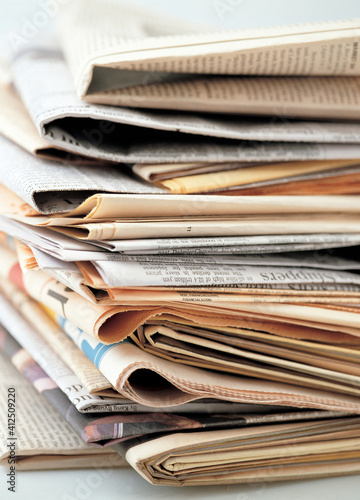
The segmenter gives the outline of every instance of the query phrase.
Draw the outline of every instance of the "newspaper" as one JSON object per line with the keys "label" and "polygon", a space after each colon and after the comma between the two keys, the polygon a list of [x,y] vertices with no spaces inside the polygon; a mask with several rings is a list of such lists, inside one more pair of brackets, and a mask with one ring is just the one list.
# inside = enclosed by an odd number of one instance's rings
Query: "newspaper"
{"label": "newspaper", "polygon": [[[232,411],[231,415],[218,413],[213,415],[209,412],[189,413],[188,409],[189,405],[182,405],[181,413],[148,412],[126,412],[114,413],[110,415],[86,415],[80,414],[66,397],[55,385],[27,353],[8,334],[5,339],[5,352],[9,354],[13,363],[21,373],[27,377],[35,387],[39,388],[48,400],[70,424],[85,442],[94,444],[98,446],[106,446],[135,437],[189,429],[217,429],[250,425],[263,421],[267,422],[282,419],[290,420],[327,418],[343,414],[343,412],[311,411],[301,411],[291,408],[289,412],[283,413],[282,407],[263,407],[256,405],[244,405],[230,404]],[[211,405],[220,408],[221,404]]]}
{"label": "newspaper", "polygon": [[[226,189],[233,190],[241,186],[231,185],[232,177],[236,171],[246,168],[255,168],[264,164],[254,163],[249,165],[232,163],[222,164],[205,164],[197,163],[199,164],[144,165],[136,164],[132,166],[133,172],[145,180],[157,184],[165,180],[196,175],[203,175],[206,182],[211,178],[211,174],[222,172],[229,172],[228,179],[229,186]],[[305,165],[309,166],[316,163],[320,170],[308,173],[301,173],[297,175],[293,175],[292,167],[295,162],[290,162],[286,163],[288,168],[283,174],[284,176],[271,179],[269,175],[267,180],[249,182],[243,186],[247,188],[264,187],[281,184],[305,181],[317,179],[319,180],[337,177],[341,177],[352,174],[356,177],[359,173],[360,168],[357,160],[353,160],[345,161],[338,160],[325,162],[319,161],[311,162],[307,161],[301,162]],[[322,171],[321,167],[326,165],[330,168]],[[226,188],[216,188],[213,191],[222,191]],[[265,165],[273,165],[276,169],[276,164],[268,163]],[[183,165],[189,165],[186,169]]]}
{"label": "newspaper", "polygon": [[0,133],[30,153],[39,157],[52,160],[64,161],[69,164],[76,163],[74,164],[100,165],[99,161],[69,153],[58,148],[52,145],[41,137],[35,127],[24,105],[11,85],[4,85],[0,83],[0,105],[1,109],[0,118]]}
{"label": "newspaper", "polygon": [[[63,317],[72,322],[87,333],[104,342],[110,344],[124,339],[148,319],[169,314],[204,325],[231,326],[246,326],[246,322],[254,317],[262,321],[274,321],[280,323],[290,323],[338,332],[348,333],[358,337],[359,315],[357,310],[348,306],[339,307],[335,304],[324,304],[320,303],[309,306],[300,304],[282,303],[273,298],[270,303],[252,299],[251,303],[241,299],[230,301],[220,293],[216,294],[214,299],[211,295],[197,297],[198,301],[189,296],[180,296],[181,300],[177,302],[147,303],[143,301],[122,305],[95,305],[42,271],[33,271],[25,270],[23,274],[23,283],[29,295]],[[294,284],[294,289],[302,289],[301,284]],[[313,275],[320,276],[321,272],[310,271]],[[346,272],[339,272],[339,276],[348,276]],[[310,290],[315,286],[310,281]],[[203,278],[198,285],[207,280]],[[300,267],[299,274],[304,272]]]}
{"label": "newspaper", "polygon": [[[328,255],[321,257],[312,253],[303,252],[294,254],[241,255],[197,256],[190,255],[174,256],[140,255],[134,256],[120,255],[113,261],[105,260],[92,262],[94,266],[101,276],[106,287],[147,286],[164,286],[182,282],[184,286],[195,286],[199,284],[218,285],[228,284],[263,283],[293,283],[297,281],[316,283],[343,283],[360,284],[355,273],[322,272],[322,270],[340,271],[345,270],[360,270],[360,265],[359,261]],[[311,273],[311,268],[320,273]],[[298,268],[303,268],[302,275]],[[182,280],[175,278],[182,276]]]}
{"label": "newspaper", "polygon": [[40,305],[26,294],[10,283],[6,280],[6,286],[3,285],[2,289],[6,288],[5,294],[15,308],[57,354],[67,366],[69,366],[86,390],[91,394],[95,394],[99,392],[112,387],[108,380],[102,375],[79,349],[75,349],[73,344],[63,333],[61,329],[46,313]]}
{"label": "newspaper", "polygon": [[[0,298],[0,318],[3,325],[10,333],[29,353],[38,362],[41,367],[60,388],[74,405],[79,412],[93,411],[97,404],[101,407],[101,411],[106,411],[107,402],[111,407],[115,407],[118,401],[114,398],[106,398],[90,394],[82,385],[71,369],[63,362],[52,348],[48,344],[20,314],[14,306],[2,295]],[[3,291],[3,281],[1,284]]]}
{"label": "newspaper", "polygon": [[[2,166],[0,177],[0,182],[13,191],[36,210],[41,211],[41,206],[45,201],[50,208],[47,212],[64,210],[64,198],[65,200],[66,212],[79,205],[90,195],[100,191],[131,193],[159,193],[163,190],[132,178],[119,169],[112,166],[102,166],[100,170],[89,166],[61,165],[57,162],[43,161],[31,155],[0,136],[1,149],[8,160]],[[57,209],[57,196],[51,196],[53,192],[61,193],[60,210]]]}
{"label": "newspaper", "polygon": [[342,213],[353,214],[359,212],[359,195],[339,196],[297,196],[298,203],[294,205],[292,196],[258,196],[255,200],[247,196],[234,196],[228,197],[213,195],[183,195],[149,194],[143,193],[138,195],[132,194],[97,193],[84,199],[80,196],[76,198],[75,193],[71,193],[53,192],[48,199],[41,199],[41,208],[47,215],[42,214],[14,192],[0,184],[0,213],[9,218],[34,226],[76,225],[85,222],[98,222],[117,219],[140,220],[138,219],[164,218],[164,213],[169,217],[228,216],[258,214],[279,214]]}
{"label": "newspaper", "polygon": [[53,229],[66,235],[85,241],[130,239],[188,237],[190,233],[193,237],[210,237],[262,235],[275,235],[293,233],[299,234],[322,233],[358,233],[360,219],[357,214],[347,215],[328,213],[330,214],[311,214],[306,215],[296,214],[268,215],[250,215],[222,217],[210,217],[166,218],[135,220],[118,219],[113,222],[94,222],[85,223],[74,226],[59,226]]}
{"label": "newspaper", "polygon": [[[154,356],[143,351],[138,347],[127,341],[111,345],[105,350],[103,344],[93,342],[93,352],[87,354],[104,374],[121,393],[136,401],[155,406],[170,406],[206,395],[232,401],[266,404],[287,405],[292,401],[297,407],[308,407],[332,410],[340,410],[357,412],[359,407],[356,397],[338,394],[281,383],[234,376],[182,365]],[[58,320],[66,332],[80,348],[85,349],[87,342],[91,341],[87,334],[74,327],[70,322],[59,316]],[[96,354],[101,348],[103,354],[100,358]],[[327,403],[322,399],[326,393]],[[156,376],[150,374],[155,371]]]}
{"label": "newspaper", "polygon": [[[84,443],[82,439],[77,435],[70,425],[34,387],[19,372],[10,362],[8,358],[0,351],[1,368],[0,375],[1,418],[0,435],[0,465],[8,467],[12,464],[19,470],[90,468],[121,467],[126,467],[128,463],[110,448],[95,448]],[[16,411],[16,424],[15,428],[16,444],[16,465],[12,460],[7,431],[8,427],[7,413],[8,387],[15,387]]]}
{"label": "newspaper", "polygon": [[[20,372],[30,379],[32,384],[39,388],[51,404],[55,404],[56,408],[62,416],[65,416],[71,426],[78,431],[85,442],[100,445],[122,442],[140,436],[148,439],[153,435],[168,433],[179,430],[212,429],[218,430],[279,422],[289,422],[301,420],[313,421],[345,416],[344,412],[340,412],[316,410],[305,411],[292,408],[285,412],[282,408],[269,407],[265,409],[256,405],[248,405],[248,410],[252,410],[257,413],[247,413],[244,407],[245,412],[239,413],[234,412],[230,415],[218,414],[191,414],[181,415],[160,413],[154,414],[113,414],[110,419],[106,417],[95,418],[75,413],[71,408],[71,403],[64,401],[59,404],[59,399],[67,399],[57,388],[53,386],[50,379],[46,380],[46,375],[27,353],[20,348],[11,338],[7,337],[5,341],[5,349],[11,350],[11,360]],[[89,452],[89,458],[94,455],[87,448],[80,444],[79,448]],[[96,455],[108,458],[108,454],[104,451]],[[26,387],[25,380],[20,380],[21,388]],[[50,411],[46,413],[53,417],[53,410],[50,405]],[[39,395],[35,393],[32,401],[39,399]],[[99,460],[94,460],[92,466],[99,464]],[[66,426],[61,426],[63,431],[67,431]],[[39,404],[42,409],[48,405]],[[54,467],[54,460],[52,460],[50,467]],[[31,388],[30,395],[35,390]],[[15,374],[15,381],[19,374]],[[16,391],[20,384],[16,384]],[[58,418],[54,418],[58,425]],[[72,463],[68,459],[65,463]],[[19,398],[18,392],[15,399]],[[107,446],[106,450],[112,450]]]}
{"label": "newspaper", "polygon": [[[357,50],[359,19],[251,30],[220,32],[172,34],[169,28],[166,35],[158,32],[155,17],[133,10],[132,6],[111,1],[101,2],[94,0],[89,3],[81,2],[63,5],[58,21],[61,41],[75,81],[78,95],[94,102],[129,106],[166,107],[192,110],[253,113],[273,113],[276,108],[282,114],[309,116],[356,117],[354,109],[358,96],[357,77],[360,73],[360,62]],[[123,29],[115,31],[113,17],[122,20]],[[257,78],[230,78],[225,75],[256,75]],[[336,76],[339,78],[316,78],[317,75]],[[290,76],[294,78],[277,78],[273,75]],[[258,78],[269,74],[271,78]]]}
{"label": "newspaper", "polygon": [[[311,179],[290,181],[289,179],[284,183],[282,178],[281,181],[276,184],[273,183],[266,186],[245,187],[240,187],[228,188],[226,194],[233,196],[247,196],[252,195],[261,196],[268,195],[275,196],[294,195],[299,196],[304,195],[313,196],[320,195],[325,193],[329,195],[349,194],[353,194],[357,192],[360,181],[360,175],[356,172],[344,171],[343,174],[334,176],[322,176],[322,178],[315,177]],[[221,194],[220,191],[213,192],[216,194]]]}
{"label": "newspaper", "polygon": [[[360,286],[356,285],[336,283],[316,283],[261,284],[250,283],[233,285],[196,287],[188,286],[171,287],[167,286],[151,287],[151,294],[147,287],[133,287],[127,288],[109,287],[96,272],[91,263],[82,264],[78,263],[78,268],[73,263],[69,264],[55,259],[40,251],[31,249],[23,245],[17,244],[17,253],[20,265],[23,269],[36,270],[42,269],[47,274],[88,300],[96,304],[113,306],[114,305],[137,304],[141,306],[148,305],[152,306],[180,302],[204,303],[204,301],[225,303],[242,302],[272,302],[317,303],[358,304]],[[0,246],[0,257],[3,253]]]}
{"label": "newspaper", "polygon": [[[303,180],[301,181],[272,183],[271,185],[255,187],[227,188],[227,195],[235,196],[236,195],[251,195],[259,196],[270,195],[274,196],[285,195],[320,195],[325,193],[328,195],[344,195],[353,194],[358,191],[360,184],[360,175],[356,172],[344,172],[344,175],[328,176],[324,176],[318,180],[315,177],[309,180]],[[216,194],[221,194],[221,191],[212,191]]]}
{"label": "newspaper", "polygon": [[234,186],[221,189],[213,189],[212,194],[242,195],[318,195],[325,194],[330,195],[351,194],[358,191],[357,187],[360,181],[359,168],[356,166],[330,170],[325,172],[308,174],[302,176],[288,177],[240,186]]}
{"label": "newspaper", "polygon": [[281,424],[249,428],[207,432],[178,433],[149,440],[134,440],[127,443],[115,445],[115,447],[141,476],[151,483],[157,485],[180,486],[239,483],[246,484],[285,480],[307,479],[359,473],[360,468],[358,458],[359,443],[358,434],[358,418],[349,417],[330,421]]}
{"label": "newspaper", "polygon": [[9,219],[0,215],[0,229],[11,236],[46,252],[55,257],[70,262],[74,261],[102,259],[106,257],[107,252],[100,248],[87,243],[75,240],[59,233],[54,233],[45,228],[30,226],[21,222]]}
{"label": "newspaper", "polygon": [[[140,110],[123,107],[86,104],[76,97],[72,81],[64,62],[58,54],[41,51],[29,51],[16,59],[13,66],[14,78],[17,89],[41,136],[53,145],[73,153],[103,160],[125,163],[139,163],[230,162],[271,162],[307,160],[351,160],[360,158],[359,133],[355,125],[345,125],[344,144],[337,140],[339,130],[332,125],[321,124],[322,133],[318,134],[319,124],[296,125],[290,132],[283,132],[292,127],[274,127],[271,121],[263,123],[234,122],[231,118],[212,119],[185,113],[170,114],[165,112]],[[137,139],[141,132],[141,141]]]}
{"label": "newspaper", "polygon": [[332,178],[335,183],[337,178],[346,175],[359,173],[359,167],[345,168],[338,168],[339,165],[333,164],[333,167],[325,162],[298,162],[297,164],[284,162],[279,164],[270,164],[230,170],[202,174],[177,177],[176,175],[169,179],[158,181],[155,184],[168,190],[172,193],[180,194],[206,192],[216,191],[219,192],[225,191],[230,188],[234,189],[244,187],[261,187],[274,185],[276,181],[283,183],[297,182],[311,179],[321,181]]}
{"label": "newspaper", "polygon": [[[274,284],[248,284],[238,285],[194,287],[189,286],[169,287],[151,287],[151,294],[146,287],[115,288],[107,286],[96,272],[91,263],[83,264],[78,263],[79,269],[72,263],[65,263],[42,252],[18,243],[16,247],[20,265],[23,269],[36,270],[42,269],[47,274],[88,300],[96,304],[113,306],[118,305],[158,305],[182,302],[202,303],[206,301],[215,302],[267,302],[322,303],[330,303],[357,304],[360,291],[360,285],[328,283],[291,283],[278,285]],[[5,267],[3,275],[11,280],[11,276]],[[0,258],[4,253],[5,259],[9,259],[0,246]]]}
{"label": "newspaper", "polygon": [[213,195],[171,195],[157,194],[151,195],[144,193],[139,196],[120,194],[110,194],[104,193],[89,197],[81,206],[67,214],[70,217],[77,217],[82,215],[88,220],[102,219],[163,217],[165,212],[167,216],[189,216],[262,214],[271,213],[275,214],[292,213],[328,213],[332,211],[339,213],[359,213],[359,199],[358,195],[348,196],[302,196],[297,198],[298,204],[293,204],[293,196],[270,196],[258,197],[255,201],[247,196],[231,197],[221,197]]}
{"label": "newspaper", "polygon": [[[192,326],[173,323],[150,321],[130,337],[147,352],[181,363],[220,371],[270,380],[277,380],[315,388],[327,388],[339,392],[357,395],[358,391],[360,371],[356,359],[359,355],[359,351],[355,349],[343,350],[337,346],[339,358],[335,360],[332,344],[321,344],[312,349],[312,343],[281,338],[261,332],[251,331],[251,333],[245,331],[243,335],[230,329],[222,330],[208,330]],[[223,341],[226,334],[226,342]]]}
{"label": "newspaper", "polygon": [[287,248],[296,250],[296,245],[314,245],[313,249],[316,250],[315,245],[328,245],[328,248],[337,248],[343,246],[354,246],[360,244],[360,235],[352,234],[320,234],[319,233],[296,235],[292,234],[282,235],[271,235],[228,237],[188,238],[161,238],[126,240],[103,240],[97,243],[97,245],[113,252],[120,252],[126,254],[157,254],[186,253],[186,249],[191,253],[209,253],[219,251],[224,251],[234,249],[234,253],[238,253],[241,251],[247,253],[253,253],[254,249],[259,247],[261,252],[267,253],[271,253],[273,247],[278,247]]}

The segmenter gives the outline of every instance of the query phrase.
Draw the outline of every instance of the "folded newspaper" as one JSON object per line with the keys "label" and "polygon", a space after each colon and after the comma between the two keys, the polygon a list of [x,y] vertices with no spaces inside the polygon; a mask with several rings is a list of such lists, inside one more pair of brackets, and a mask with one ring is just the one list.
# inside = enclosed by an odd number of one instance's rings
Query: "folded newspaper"
{"label": "folded newspaper", "polygon": [[[2,350],[1,345],[0,356],[1,363],[0,380],[1,411],[0,416],[0,465],[8,468],[13,465],[19,470],[93,468],[107,468],[126,467],[128,463],[110,448],[96,448],[85,443],[59,413],[52,406],[12,364]],[[8,391],[9,387],[14,388],[15,398],[18,403],[16,409],[16,463],[14,459],[13,450],[7,446],[9,444],[7,431],[8,427],[7,411]],[[20,366],[22,361],[19,357],[17,361]]]}
{"label": "folded newspaper", "polygon": [[119,451],[141,476],[151,483],[158,485],[181,486],[238,483],[252,483],[317,478],[359,473],[360,468],[359,457],[359,417],[346,417],[348,418],[310,422],[263,425],[251,428],[204,432],[180,433],[168,435],[151,440],[141,439],[115,445],[115,449]]}
{"label": "folded newspaper", "polygon": [[[112,1],[84,0],[79,2],[64,5],[60,13],[58,26],[63,48],[73,75],[78,94],[90,101],[127,106],[183,109],[252,114],[274,114],[274,109],[279,109],[282,115],[341,118],[357,118],[358,75],[360,75],[360,60],[358,52],[358,39],[359,19],[253,30],[205,32],[189,28],[185,33],[180,22],[176,31],[176,21],[168,22],[167,31],[160,19],[147,11],[142,12],[128,4]],[[121,29],[114,25],[113,18],[121,19]]]}
{"label": "folded newspaper", "polygon": [[[154,484],[189,485],[309,478],[359,472],[359,329],[360,265],[359,260],[360,126],[358,122],[360,68],[358,19],[247,31],[220,32],[186,23],[114,0],[81,0],[61,5],[57,19],[59,44],[29,44],[13,57],[10,76],[0,85],[0,145],[4,159],[0,174],[0,344],[17,368],[54,404],[70,433],[62,441],[64,455],[73,454],[79,438],[105,451],[95,462],[91,453],[86,463],[96,463],[111,457],[110,444],[146,479]],[[41,446],[51,454],[48,466],[85,463],[80,456],[67,461],[52,456],[52,442]],[[24,437],[23,456],[29,455],[29,445]],[[36,409],[29,412],[29,423],[37,418]],[[46,458],[33,458],[39,468]],[[10,457],[4,450],[2,461]]]}

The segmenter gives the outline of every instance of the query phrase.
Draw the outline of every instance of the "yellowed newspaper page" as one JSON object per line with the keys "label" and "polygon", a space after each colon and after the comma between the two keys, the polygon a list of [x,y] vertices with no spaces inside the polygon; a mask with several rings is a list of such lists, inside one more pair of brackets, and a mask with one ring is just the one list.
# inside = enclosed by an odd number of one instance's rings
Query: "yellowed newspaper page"
{"label": "yellowed newspaper page", "polygon": [[153,484],[176,485],[225,484],[231,482],[248,483],[262,481],[273,481],[358,473],[360,466],[358,458],[359,441],[356,437],[356,421],[350,417],[348,421],[342,419],[303,424],[295,423],[270,426],[257,426],[250,428],[200,433],[174,434],[134,446],[127,451],[126,457],[130,464],[146,479]]}
{"label": "yellowed newspaper page", "polygon": [[[133,172],[149,182],[156,182],[179,177],[183,177],[193,175],[206,174],[218,172],[224,172],[236,170],[246,167],[257,167],[265,164],[263,163],[256,163],[250,164],[234,162],[232,163],[189,163],[167,164],[136,164],[132,166]],[[303,164],[308,166],[313,165],[318,165],[321,169],[326,163],[330,169],[342,167],[359,165],[359,162],[355,160],[351,161],[334,160],[329,162],[321,161],[304,161]],[[289,170],[291,176],[291,169],[292,165],[296,166],[300,162],[285,162]],[[277,166],[273,162],[271,165]]]}
{"label": "yellowed newspaper page", "polygon": [[[170,179],[156,182],[158,185],[167,189],[172,193],[180,194],[195,193],[221,189],[234,186],[238,186],[276,179],[280,179],[285,177],[290,178],[294,176],[317,172],[326,171],[344,166],[350,165],[352,162],[295,162],[274,164],[257,166],[253,166],[220,172],[177,177]],[[356,164],[356,161],[351,164]]]}

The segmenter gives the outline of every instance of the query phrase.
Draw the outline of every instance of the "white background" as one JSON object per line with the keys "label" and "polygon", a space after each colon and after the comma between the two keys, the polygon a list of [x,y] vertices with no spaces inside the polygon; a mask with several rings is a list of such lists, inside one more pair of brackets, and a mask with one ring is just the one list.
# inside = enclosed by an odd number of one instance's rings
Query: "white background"
{"label": "white background", "polygon": [[[29,500],[92,500],[97,499],[118,500],[183,500],[188,499],[201,500],[205,499],[216,500],[360,500],[360,476],[355,476],[273,484],[233,485],[225,487],[174,488],[150,486],[132,470],[96,471],[17,472],[16,494],[7,491],[6,476],[7,471],[4,467],[0,472],[0,500],[14,499]],[[216,27],[236,29],[360,17],[360,4],[359,0],[254,0],[132,0],[132,2],[158,8],[170,13],[174,13],[184,18],[202,22]],[[44,33],[51,32],[55,15],[46,15],[45,6],[56,8],[56,3],[65,0],[0,0],[0,56],[11,52],[11,44],[14,39],[23,39],[30,36],[32,40]]]}

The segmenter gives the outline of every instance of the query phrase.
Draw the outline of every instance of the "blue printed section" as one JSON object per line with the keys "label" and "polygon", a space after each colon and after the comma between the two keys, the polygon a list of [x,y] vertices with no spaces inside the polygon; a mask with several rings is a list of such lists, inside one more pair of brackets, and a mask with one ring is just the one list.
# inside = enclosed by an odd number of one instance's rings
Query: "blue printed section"
{"label": "blue printed section", "polygon": [[112,349],[117,344],[104,345],[106,344],[99,343],[94,347],[89,343],[87,339],[82,339],[80,346],[79,346],[88,358],[94,363],[98,369],[102,360],[106,353]]}
{"label": "blue printed section", "polygon": [[63,330],[74,342],[95,365],[96,367],[100,369],[100,365],[104,357],[110,350],[119,345],[119,343],[111,344],[103,344],[80,329],[61,316],[56,314],[56,319],[58,323]]}

